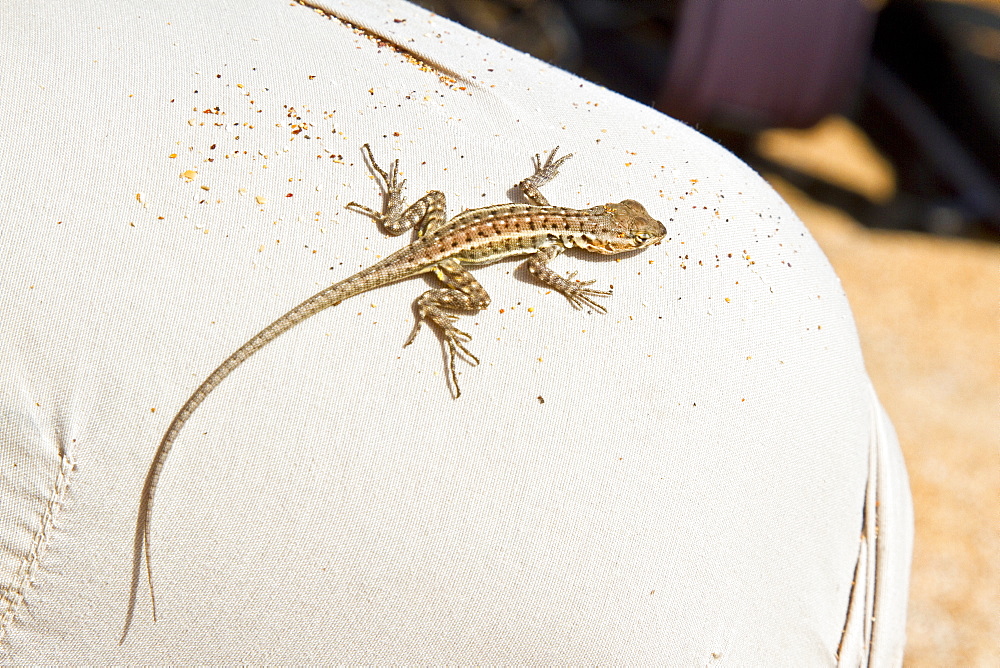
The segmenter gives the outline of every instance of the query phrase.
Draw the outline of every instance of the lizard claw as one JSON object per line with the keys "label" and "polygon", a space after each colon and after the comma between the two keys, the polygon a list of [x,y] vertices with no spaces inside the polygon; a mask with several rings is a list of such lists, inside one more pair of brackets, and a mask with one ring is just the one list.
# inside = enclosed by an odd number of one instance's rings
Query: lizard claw
{"label": "lizard claw", "polygon": [[602,305],[594,301],[593,297],[604,297],[611,296],[612,292],[596,290],[586,287],[595,283],[595,280],[583,281],[577,281],[574,283],[568,283],[578,274],[575,270],[567,276],[567,286],[563,293],[574,307],[578,309],[589,307],[601,313],[606,313],[606,308]]}
{"label": "lizard claw", "polygon": [[577,291],[567,292],[566,295],[570,302],[575,308],[580,309],[588,307],[603,314],[608,310],[601,304],[596,302],[591,298],[599,296],[602,297],[610,296],[612,292],[583,289]]}
{"label": "lizard claw", "polygon": [[559,148],[558,146],[550,152],[543,163],[540,153],[535,155],[534,160],[535,172],[530,179],[537,188],[544,185],[558,175],[558,168],[567,160],[574,155],[570,153],[557,159],[555,157]]}
{"label": "lizard claw", "polygon": [[461,397],[461,391],[457,377],[457,372],[455,368],[455,360],[458,351],[468,358],[471,365],[476,367],[481,361],[465,347],[464,342],[471,341],[471,336],[451,326],[445,333],[445,339],[448,346],[448,366],[451,382],[455,390],[455,398]]}

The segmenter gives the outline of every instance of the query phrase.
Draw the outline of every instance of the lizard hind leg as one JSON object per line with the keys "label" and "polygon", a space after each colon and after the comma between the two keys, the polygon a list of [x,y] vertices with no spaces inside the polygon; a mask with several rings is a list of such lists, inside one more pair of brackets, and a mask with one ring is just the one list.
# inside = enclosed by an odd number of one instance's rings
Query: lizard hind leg
{"label": "lizard hind leg", "polygon": [[362,148],[374,172],[380,176],[385,186],[385,199],[382,213],[353,201],[348,203],[344,208],[371,217],[390,234],[397,236],[415,227],[419,237],[442,226],[447,222],[445,195],[438,191],[430,191],[412,204],[407,205],[403,192],[406,181],[399,178],[399,159],[394,159],[388,172],[377,164],[369,144],[364,144]]}
{"label": "lizard hind leg", "polygon": [[413,330],[403,347],[410,345],[419,331],[424,320],[431,322],[440,332],[446,347],[447,371],[457,399],[461,394],[455,367],[455,358],[460,354],[467,358],[472,366],[478,365],[480,361],[464,344],[471,342],[472,336],[457,328],[454,323],[458,322],[458,316],[447,311],[454,310],[479,311],[489,307],[490,297],[474,277],[455,260],[446,260],[435,266],[435,273],[447,287],[428,290],[419,297],[416,302],[418,317]]}

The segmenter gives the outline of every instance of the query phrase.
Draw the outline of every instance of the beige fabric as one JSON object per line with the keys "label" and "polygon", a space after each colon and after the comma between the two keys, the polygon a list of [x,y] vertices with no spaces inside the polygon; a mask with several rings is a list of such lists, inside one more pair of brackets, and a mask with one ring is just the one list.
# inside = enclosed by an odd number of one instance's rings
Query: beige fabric
{"label": "beige fabric", "polygon": [[[900,663],[912,532],[906,475],[892,429],[869,387],[846,300],[823,255],[787,206],[746,166],[689,127],[398,1],[328,4],[350,24],[290,2],[175,1],[158,3],[10,3],[3,5],[3,185],[0,314],[0,657],[8,663],[466,663],[818,665],[835,663],[841,642],[846,665]],[[462,319],[484,364],[460,367],[464,396],[454,401],[445,387],[440,342],[427,330],[402,351],[413,321],[412,302],[433,280],[415,279],[356,298],[301,324],[238,369],[199,409],[178,441],[161,482],[153,528],[161,620],[153,624],[144,582],[130,636],[119,646],[129,594],[132,536],[141,482],[165,425],[196,384],[241,342],[299,301],[404,245],[342,205],[382,201],[358,148],[367,141],[381,160],[399,157],[412,199],[433,188],[445,191],[452,211],[505,201],[531,169],[530,155],[559,145],[576,155],[544,190],[551,202],[580,208],[628,197],[641,201],[671,231],[666,243],[619,262],[569,253],[554,266],[614,288],[606,316],[576,311],[510,262],[474,271],[494,300],[489,310]]]}

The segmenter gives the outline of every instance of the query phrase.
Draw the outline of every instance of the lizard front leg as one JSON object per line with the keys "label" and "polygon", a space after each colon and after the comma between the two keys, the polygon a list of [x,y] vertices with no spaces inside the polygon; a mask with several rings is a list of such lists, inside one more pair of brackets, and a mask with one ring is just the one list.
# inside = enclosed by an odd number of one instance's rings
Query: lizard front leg
{"label": "lizard front leg", "polygon": [[549,202],[539,190],[541,186],[545,185],[558,175],[558,168],[574,154],[570,153],[558,159],[554,158],[559,148],[558,146],[549,153],[544,163],[538,153],[534,157],[534,174],[521,181],[518,186],[527,199],[533,204],[540,206],[550,206]]}
{"label": "lizard front leg", "polygon": [[612,292],[596,290],[586,287],[596,282],[592,280],[583,282],[570,280],[577,276],[575,271],[565,278],[553,271],[547,264],[565,250],[563,246],[556,244],[551,244],[539,248],[534,254],[530,256],[526,264],[532,274],[567,297],[571,304],[578,309],[589,307],[601,313],[606,313],[606,308],[591,298],[599,296],[610,296]]}
{"label": "lizard front leg", "polygon": [[416,226],[419,237],[435,229],[446,223],[446,204],[445,195],[439,191],[429,191],[425,196],[408,206],[403,195],[403,187],[406,181],[398,178],[398,159],[394,160],[388,172],[382,169],[375,160],[369,145],[364,143],[363,148],[373,169],[384,181],[386,193],[384,211],[380,213],[368,207],[352,201],[347,204],[345,208],[371,217],[390,234],[396,236]]}
{"label": "lizard front leg", "polygon": [[457,328],[454,324],[459,318],[444,309],[478,311],[486,309],[490,303],[490,297],[480,283],[455,259],[446,259],[436,265],[434,270],[436,275],[448,287],[429,290],[421,295],[416,302],[418,318],[413,330],[404,347],[410,345],[419,331],[424,320],[428,320],[441,331],[448,351],[448,370],[457,399],[461,394],[455,367],[455,357],[460,352],[470,359],[473,366],[479,365],[479,359],[466,348],[465,344],[471,341],[471,336]]}

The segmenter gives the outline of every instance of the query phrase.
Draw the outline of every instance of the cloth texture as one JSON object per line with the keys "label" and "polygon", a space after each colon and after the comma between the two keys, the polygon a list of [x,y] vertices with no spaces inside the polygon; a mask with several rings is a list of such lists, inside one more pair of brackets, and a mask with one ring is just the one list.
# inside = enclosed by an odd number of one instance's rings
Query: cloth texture
{"label": "cloth texture", "polygon": [[[827,261],[795,215],[761,178],[732,155],[685,125],[405,3],[348,1],[306,6],[283,1],[170,0],[151,4],[18,2],[1,7],[3,187],[0,233],[0,661],[13,664],[238,663],[689,665],[898,665],[902,659],[912,526],[907,478],[894,433],[868,382],[848,304]],[[472,270],[493,299],[489,309],[460,318],[481,365],[458,364],[463,395],[453,400],[446,383],[441,342],[427,326],[405,351],[416,297],[437,284],[432,275],[381,288],[315,315],[257,353],[206,399],[181,434],[160,480],[152,528],[159,621],[153,622],[144,578],[129,635],[120,644],[130,592],[133,530],[145,472],[169,420],[199,382],[241,343],[303,299],[408,244],[343,206],[352,200],[379,209],[383,195],[359,148],[367,142],[384,168],[397,157],[411,202],[432,188],[445,192],[450,212],[518,199],[514,185],[532,171],[532,156],[558,147],[575,155],[541,191],[556,205],[584,208],[631,197],[669,229],[664,243],[632,256],[605,258],[567,251],[552,267],[614,290],[605,315],[577,310],[512,261]]]}

